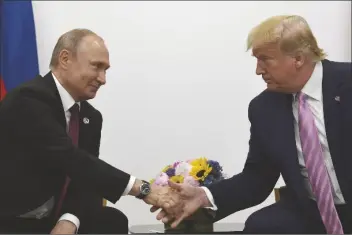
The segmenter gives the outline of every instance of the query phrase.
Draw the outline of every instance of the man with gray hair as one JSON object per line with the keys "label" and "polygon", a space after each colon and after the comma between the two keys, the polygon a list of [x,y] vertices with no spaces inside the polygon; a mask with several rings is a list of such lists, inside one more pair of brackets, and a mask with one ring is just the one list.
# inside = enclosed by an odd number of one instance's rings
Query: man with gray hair
{"label": "man with gray hair", "polygon": [[[183,207],[181,213],[167,213],[163,210],[156,216],[164,222],[173,220],[173,227],[201,207],[209,207],[216,212],[216,221],[238,211],[260,204],[269,196],[281,174],[286,184],[285,190],[279,201],[252,214],[246,221],[243,233],[298,233],[324,233],[335,234],[352,233],[352,147],[352,84],[351,63],[335,62],[327,60],[324,51],[319,48],[316,40],[307,22],[299,15],[282,15],[268,18],[252,30],[248,37],[248,49],[252,48],[253,55],[257,60],[256,74],[261,75],[268,88],[252,100],[249,106],[250,133],[249,152],[243,171],[228,179],[208,187],[198,188],[183,184],[171,184],[172,187],[178,190],[185,205],[174,203],[172,207]],[[151,207],[154,212],[158,207]]]}
{"label": "man with gray hair", "polygon": [[102,124],[102,114],[86,101],[94,98],[99,88],[106,83],[106,72],[109,67],[109,53],[102,38],[90,30],[84,29],[73,29],[60,37],[53,51],[50,67],[51,71],[43,77],[39,76],[9,92],[2,101],[0,109],[0,148],[1,152],[0,163],[0,184],[1,188],[0,213],[0,233],[43,233],[62,234],[85,233],[106,234],[128,234],[128,219],[122,212],[110,207],[103,207],[103,198],[115,204],[123,195],[131,195],[143,200],[145,203],[162,207],[169,202],[176,199],[177,195],[171,193],[169,188],[151,186],[148,182],[140,180],[110,165],[99,159],[99,154]]}

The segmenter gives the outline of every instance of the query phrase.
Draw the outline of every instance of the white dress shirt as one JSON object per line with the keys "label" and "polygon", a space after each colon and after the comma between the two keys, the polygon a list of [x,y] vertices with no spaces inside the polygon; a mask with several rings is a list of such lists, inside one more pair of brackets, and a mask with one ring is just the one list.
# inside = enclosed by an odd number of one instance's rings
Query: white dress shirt
{"label": "white dress shirt", "polygon": [[[318,130],[319,139],[322,147],[323,154],[324,160],[332,185],[332,191],[335,204],[346,204],[344,199],[336,176],[335,171],[331,157],[326,135],[325,125],[324,120],[324,115],[322,95],[322,90],[323,70],[322,63],[318,62],[316,65],[311,77],[305,85],[301,91],[308,96],[307,102],[313,114],[316,126]],[[292,108],[294,117],[294,126],[295,138],[298,156],[299,166],[300,164],[301,173],[304,178],[305,186],[308,192],[311,199],[315,200],[311,185],[309,181],[308,175],[302,151],[300,138],[299,134],[298,117],[298,99],[296,99],[296,93],[293,96]],[[217,210],[213,197],[209,189],[202,187],[204,189],[207,196],[212,205],[214,206],[209,209]]]}
{"label": "white dress shirt", "polygon": [[[52,74],[59,93],[62,103],[66,119],[67,126],[67,130],[65,131],[68,131],[69,123],[71,115],[70,111],[68,110],[76,103],[75,101],[72,97],[60,83],[57,79],[53,73]],[[39,218],[41,218],[45,216],[53,209],[54,200],[52,197],[50,200],[40,207],[33,211],[21,216],[21,217],[26,218],[34,217]],[[76,227],[76,233],[78,230],[80,225],[80,221],[76,216],[72,214],[67,213],[62,215],[58,221],[65,220],[72,222]],[[127,195],[129,193],[133,186],[136,178],[133,176],[131,176],[128,184],[124,192],[123,191],[123,196]],[[80,104],[78,101],[78,105],[80,106]]]}

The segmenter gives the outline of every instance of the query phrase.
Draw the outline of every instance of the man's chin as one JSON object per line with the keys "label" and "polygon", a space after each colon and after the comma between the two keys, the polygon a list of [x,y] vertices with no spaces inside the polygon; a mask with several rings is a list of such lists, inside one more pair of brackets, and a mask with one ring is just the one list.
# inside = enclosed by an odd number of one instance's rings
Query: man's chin
{"label": "man's chin", "polygon": [[279,90],[278,86],[274,84],[267,84],[267,90],[274,91],[275,91]]}
{"label": "man's chin", "polygon": [[267,90],[270,91],[274,92],[285,93],[285,91],[281,88],[276,85],[272,84],[268,84],[267,86]]}
{"label": "man's chin", "polygon": [[292,94],[295,93],[287,89],[280,87],[272,85],[270,87],[268,84],[267,89],[269,91],[283,93],[288,94]]}
{"label": "man's chin", "polygon": [[95,90],[95,92],[89,91],[91,92],[87,92],[85,96],[86,100],[89,100],[95,98],[97,93]]}

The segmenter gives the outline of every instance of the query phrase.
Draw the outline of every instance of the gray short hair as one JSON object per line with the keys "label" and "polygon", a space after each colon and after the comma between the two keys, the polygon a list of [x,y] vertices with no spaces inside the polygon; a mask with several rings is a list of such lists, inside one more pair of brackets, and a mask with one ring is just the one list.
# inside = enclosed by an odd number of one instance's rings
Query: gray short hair
{"label": "gray short hair", "polygon": [[88,29],[84,29],[78,28],[79,29],[74,29],[67,32],[60,36],[56,44],[52,53],[52,55],[49,67],[50,67],[50,69],[54,68],[58,65],[60,52],[65,49],[72,52],[75,56],[77,49],[80,43],[84,37],[92,35],[97,36],[97,34],[92,31]]}

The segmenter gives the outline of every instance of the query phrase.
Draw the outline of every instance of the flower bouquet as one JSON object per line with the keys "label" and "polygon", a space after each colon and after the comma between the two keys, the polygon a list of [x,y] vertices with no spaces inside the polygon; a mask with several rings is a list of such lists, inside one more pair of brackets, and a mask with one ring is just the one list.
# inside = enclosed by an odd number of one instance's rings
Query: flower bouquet
{"label": "flower bouquet", "polygon": [[[222,168],[219,163],[219,162],[202,157],[196,159],[184,161],[178,161],[170,165],[168,165],[155,177],[157,178],[151,180],[151,184],[162,186],[168,186],[168,182],[169,180],[176,183],[186,183],[196,187],[207,186],[222,180],[225,179]],[[165,228],[165,232],[172,233],[209,233],[213,232],[213,217],[207,211],[207,209],[200,209],[195,213],[179,224],[177,228],[171,228],[170,224],[164,224]]]}

